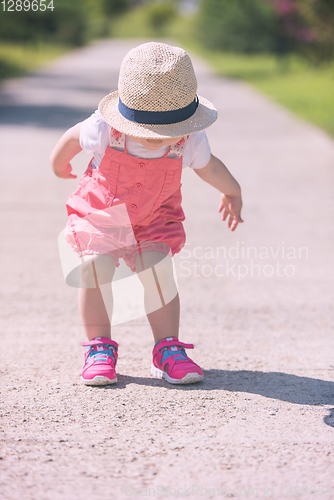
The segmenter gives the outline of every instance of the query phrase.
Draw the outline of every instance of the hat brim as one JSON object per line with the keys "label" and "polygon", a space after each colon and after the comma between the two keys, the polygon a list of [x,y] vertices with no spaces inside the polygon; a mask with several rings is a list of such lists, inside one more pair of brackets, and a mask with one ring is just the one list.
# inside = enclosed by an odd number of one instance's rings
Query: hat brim
{"label": "hat brim", "polygon": [[165,125],[158,125],[142,124],[130,121],[122,116],[118,109],[118,89],[104,97],[99,104],[98,108],[104,120],[110,125],[118,131],[137,138],[165,138],[178,137],[192,134],[205,129],[217,120],[217,111],[211,102],[202,97],[198,96],[199,102],[198,106],[194,114],[189,118],[183,121],[177,123]]}

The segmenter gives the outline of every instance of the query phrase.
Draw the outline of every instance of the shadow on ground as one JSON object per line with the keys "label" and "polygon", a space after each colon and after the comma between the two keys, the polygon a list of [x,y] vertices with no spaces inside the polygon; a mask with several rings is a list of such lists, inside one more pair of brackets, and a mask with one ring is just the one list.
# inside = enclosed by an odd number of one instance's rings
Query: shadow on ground
{"label": "shadow on ground", "polygon": [[166,381],[147,377],[135,377],[124,375],[118,375],[118,381],[117,388],[123,388],[132,383],[140,385],[154,386],[163,385],[171,389],[192,390],[221,390],[233,392],[240,392],[254,394],[258,394],[268,398],[275,399],[295,404],[308,405],[334,405],[334,382],[277,372],[245,371],[230,371],[213,369],[204,371],[204,380],[198,384],[181,385],[170,385]]}
{"label": "shadow on ground", "polygon": [[0,124],[9,125],[15,125],[43,127],[55,129],[56,128],[68,128],[79,122],[84,120],[94,112],[94,109],[85,109],[54,105],[41,106],[35,105],[0,105]]}
{"label": "shadow on ground", "polygon": [[[319,406],[324,405],[334,405],[334,382],[277,372],[245,371],[230,371],[213,369],[204,371],[205,377],[203,381],[197,384],[187,385],[171,385],[163,380],[154,379],[147,377],[135,377],[124,375],[118,375],[118,381],[117,386],[109,386],[99,387],[100,390],[119,388],[124,388],[130,384],[134,384],[150,386],[162,386],[172,389],[176,389],[188,391],[218,390],[256,394],[269,398],[287,402],[294,404]],[[328,425],[334,427],[334,408],[331,408],[329,415],[324,418],[324,422]]]}
{"label": "shadow on ground", "polygon": [[[47,100],[52,103],[52,95],[54,104],[39,104],[35,103],[29,104],[24,104],[17,100],[17,95],[20,96],[20,92],[13,93],[5,90],[1,92],[0,99],[0,124],[9,125],[26,125],[51,128],[67,128],[80,121],[84,120],[94,112],[98,104],[99,100],[98,96],[101,98],[111,90],[102,84],[97,84],[91,85],[84,80],[79,76],[67,74],[58,74],[39,73],[29,75],[24,91],[30,91],[33,97],[40,94],[45,100],[45,92],[51,93],[51,99]],[[86,102],[86,96],[92,93],[97,95],[96,106],[92,108],[68,105],[57,103],[57,101],[65,92],[65,96],[72,91],[77,93],[82,93],[82,102]],[[117,88],[118,73],[112,73],[111,79],[114,83],[115,88]],[[0,78],[1,76],[1,65],[0,67]]]}

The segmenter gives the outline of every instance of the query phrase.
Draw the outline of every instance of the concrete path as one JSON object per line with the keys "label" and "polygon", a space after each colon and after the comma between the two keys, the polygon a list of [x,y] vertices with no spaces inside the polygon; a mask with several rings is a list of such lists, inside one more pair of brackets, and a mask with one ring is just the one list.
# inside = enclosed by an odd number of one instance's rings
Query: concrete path
{"label": "concrete path", "polygon": [[[84,500],[167,497],[219,498],[223,497],[282,498],[300,495],[304,498],[333,498],[334,442],[333,258],[334,252],[334,143],[323,131],[301,121],[241,82],[216,77],[203,62],[194,59],[201,94],[212,100],[219,110],[219,119],[208,131],[213,153],[226,163],[243,187],[245,224],[231,234],[217,213],[220,195],[189,170],[184,173],[183,188],[188,243],[184,251],[175,259],[182,305],[181,340],[196,343],[192,357],[205,368],[205,380],[199,385],[176,387],[150,377],[152,337],[145,317],[114,327],[113,337],[120,343],[119,384],[103,388],[88,388],[80,384],[84,336],[77,309],[77,292],[64,284],[56,240],[66,221],[65,202],[78,181],[60,180],[51,173],[47,157],[64,129],[87,117],[110,88],[117,88],[117,75],[122,58],[136,41],[104,41],[66,55],[36,75],[3,83],[0,94],[1,202],[1,415],[0,500]],[[77,173],[82,174],[90,158],[82,152],[73,163]]]}

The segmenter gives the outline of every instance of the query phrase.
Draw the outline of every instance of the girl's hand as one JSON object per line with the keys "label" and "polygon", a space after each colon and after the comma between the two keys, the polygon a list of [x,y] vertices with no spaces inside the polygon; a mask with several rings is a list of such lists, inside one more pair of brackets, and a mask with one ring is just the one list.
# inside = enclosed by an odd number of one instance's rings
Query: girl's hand
{"label": "girl's hand", "polygon": [[72,167],[70,163],[68,163],[65,168],[60,169],[62,170],[54,169],[55,174],[58,176],[58,177],[66,179],[72,179],[77,178],[77,175],[73,174],[72,173]]}
{"label": "girl's hand", "polygon": [[242,206],[242,201],[240,196],[228,196],[223,193],[221,197],[221,203],[218,209],[218,212],[222,212],[222,220],[225,221],[229,215],[228,226],[233,232],[235,230],[238,224],[244,222],[240,215]]}

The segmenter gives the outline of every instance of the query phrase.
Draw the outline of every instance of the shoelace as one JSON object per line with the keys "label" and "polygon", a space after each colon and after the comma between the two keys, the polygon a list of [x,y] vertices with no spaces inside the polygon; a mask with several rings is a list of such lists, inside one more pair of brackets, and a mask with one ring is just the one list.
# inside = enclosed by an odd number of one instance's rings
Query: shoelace
{"label": "shoelace", "polygon": [[174,357],[175,360],[187,360],[187,356],[183,348],[176,346],[172,346],[170,347],[165,347],[163,350],[161,362],[163,363],[166,359],[170,357]]}
{"label": "shoelace", "polygon": [[88,358],[94,357],[94,362],[97,361],[106,361],[109,355],[113,360],[115,364],[115,357],[114,353],[113,348],[106,344],[101,344],[97,346],[90,346],[89,349]]}

